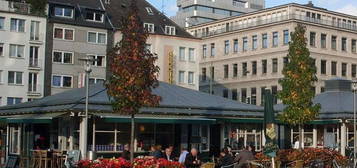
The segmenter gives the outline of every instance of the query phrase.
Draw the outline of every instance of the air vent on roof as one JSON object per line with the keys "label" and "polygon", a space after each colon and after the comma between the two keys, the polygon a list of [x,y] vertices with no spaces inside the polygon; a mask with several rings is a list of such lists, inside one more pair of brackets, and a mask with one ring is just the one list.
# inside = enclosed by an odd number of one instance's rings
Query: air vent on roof
{"label": "air vent on roof", "polygon": [[154,15],[154,14],[151,8],[150,7],[146,7],[146,9],[149,15]]}

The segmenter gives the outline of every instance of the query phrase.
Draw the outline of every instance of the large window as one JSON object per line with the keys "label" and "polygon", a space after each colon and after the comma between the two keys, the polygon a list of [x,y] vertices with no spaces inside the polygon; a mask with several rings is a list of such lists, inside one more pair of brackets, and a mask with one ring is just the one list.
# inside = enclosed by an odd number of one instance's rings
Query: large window
{"label": "large window", "polygon": [[252,61],[252,75],[256,75],[257,73],[257,61]]}
{"label": "large window", "polygon": [[31,92],[37,92],[39,89],[37,85],[38,83],[38,73],[29,72],[31,73],[29,73],[28,86],[28,91]]}
{"label": "large window", "polygon": [[176,33],[175,27],[173,26],[165,26],[165,34],[170,35],[175,35]]}
{"label": "large window", "polygon": [[273,47],[277,47],[279,43],[278,38],[278,32],[273,32],[273,37],[272,44],[273,42]]}
{"label": "large window", "polygon": [[252,50],[256,50],[258,46],[258,40],[257,35],[253,35],[255,36],[252,36]]}
{"label": "large window", "polygon": [[333,61],[331,63],[331,75],[337,75],[337,62]]}
{"label": "large window", "polygon": [[342,76],[346,76],[347,74],[347,64],[346,63],[342,63],[341,66],[341,74]]}
{"label": "large window", "polygon": [[241,91],[241,102],[246,103],[247,97],[247,89],[246,88],[242,88]]}
{"label": "large window", "polygon": [[149,33],[154,33],[155,32],[155,28],[154,24],[150,23],[144,23],[144,29]]}
{"label": "large window", "polygon": [[7,97],[7,105],[11,105],[20,104],[22,102],[22,98],[14,97]]}
{"label": "large window", "polygon": [[106,33],[94,32],[88,32],[88,36],[87,41],[90,43],[105,44],[106,44],[107,36],[107,34]]}
{"label": "large window", "polygon": [[99,78],[90,78],[89,80],[89,84],[91,84],[102,83],[102,85],[105,81],[105,79]]}
{"label": "large window", "polygon": [[206,81],[207,79],[207,69],[206,68],[202,68],[202,72],[201,79],[202,81]]}
{"label": "large window", "polygon": [[8,74],[8,84],[22,85],[23,83],[23,72],[9,71]]}
{"label": "large window", "polygon": [[[10,126],[9,145],[9,153],[17,154],[21,153],[20,152],[21,147],[20,149],[21,137],[20,133],[21,134],[20,126],[16,125],[12,125]],[[11,99],[10,101],[8,97],[8,103],[14,100],[14,98],[9,98]],[[7,105],[11,105],[13,104],[9,104]],[[17,98],[20,99],[22,98]]]}
{"label": "large window", "polygon": [[73,29],[61,28],[54,28],[54,38],[57,39],[70,40],[74,40],[74,31]]}
{"label": "large window", "polygon": [[73,17],[73,10],[72,8],[60,7],[55,7],[55,12],[54,10],[55,16],[60,17],[74,18]]}
{"label": "large window", "polygon": [[331,48],[334,50],[338,49],[337,48],[337,37],[336,36],[332,36],[331,39]]}
{"label": "large window", "polygon": [[238,52],[238,47],[239,47],[238,43],[238,39],[234,39],[233,42],[234,43],[233,46],[234,44],[233,48],[233,52],[236,53]]}
{"label": "large window", "polygon": [[262,48],[267,48],[268,46],[268,36],[265,32],[265,34],[262,34]]}
{"label": "large window", "polygon": [[0,43],[0,56],[4,56],[4,44],[2,43]]}
{"label": "large window", "polygon": [[56,63],[69,64],[73,64],[73,52],[57,51],[53,51],[53,62]]}
{"label": "large window", "polygon": [[251,104],[256,105],[256,88],[251,88]]}
{"label": "large window", "polygon": [[351,51],[352,53],[356,53],[356,41],[357,40],[353,39],[351,41]]}
{"label": "large window", "polygon": [[[4,81],[3,76],[3,70],[0,70],[0,83],[1,85]],[[1,104],[0,103],[0,105],[1,105]]]}
{"label": "large window", "polygon": [[4,25],[5,21],[5,18],[4,17],[0,17],[0,30],[4,30],[5,29]]}
{"label": "large window", "polygon": [[224,98],[228,98],[229,96],[229,90],[227,89],[223,89],[223,96]]}
{"label": "large window", "polygon": [[40,27],[39,29],[40,23],[41,22],[35,21],[31,21],[30,34],[30,40],[37,40],[35,41],[39,40],[39,35]]}
{"label": "large window", "polygon": [[225,40],[224,43],[224,54],[229,54],[229,40]]}
{"label": "large window", "polygon": [[30,46],[29,61],[29,66],[32,67],[39,67],[39,47],[37,46]]}
{"label": "large window", "polygon": [[87,11],[86,16],[86,20],[90,21],[103,22],[104,15],[101,13],[93,11]]}
{"label": "large window", "polygon": [[341,41],[341,50],[343,51],[347,51],[347,38],[342,38]]}
{"label": "large window", "polygon": [[11,57],[20,58],[24,58],[24,47],[26,46],[22,45],[10,44],[10,49],[9,53],[10,51],[9,56]]}
{"label": "large window", "polygon": [[273,73],[277,73],[278,71],[278,60],[279,59],[276,58],[272,59],[272,71]]}
{"label": "large window", "polygon": [[326,60],[321,60],[321,64],[320,67],[321,65],[320,70],[321,74],[324,74],[325,76],[326,72]]}
{"label": "large window", "polygon": [[11,31],[20,32],[25,32],[25,20],[21,19],[19,19],[11,18],[10,29]]}
{"label": "large window", "polygon": [[243,51],[247,51],[248,49],[248,39],[249,38],[245,37],[243,39]]}
{"label": "large window", "polygon": [[195,49],[193,48],[189,48],[189,59],[188,57],[189,61],[193,62],[194,60],[195,62]]}
{"label": "large window", "polygon": [[283,31],[284,35],[284,42],[283,40],[284,45],[287,45],[289,42],[289,30],[285,30]]}
{"label": "large window", "polygon": [[354,78],[356,78],[357,69],[357,65],[356,64],[352,64],[351,69],[351,76]]}
{"label": "large window", "polygon": [[262,74],[266,74],[267,72],[267,60],[262,60]]}
{"label": "large window", "polygon": [[214,57],[215,55],[215,43],[211,43],[211,57]]}
{"label": "large window", "polygon": [[183,71],[179,71],[179,77],[178,82],[180,83],[184,83],[185,79],[185,72]]}
{"label": "large window", "polygon": [[194,84],[194,72],[188,72],[188,84]]}
{"label": "large window", "polygon": [[232,96],[232,100],[238,100],[238,93],[237,89],[233,89],[231,90]]}
{"label": "large window", "polygon": [[261,129],[262,131],[261,125],[257,124],[232,124],[229,132],[229,139],[225,139],[225,145],[230,145],[234,151],[240,150],[244,147],[248,146],[249,145],[253,145],[258,152],[262,149],[262,134]]}
{"label": "large window", "polygon": [[327,35],[325,34],[321,34],[321,43],[320,41],[321,45],[321,48],[326,48],[326,39]]}
{"label": "large window", "polygon": [[238,75],[238,64],[233,64],[233,77],[237,77]]}
{"label": "large window", "polygon": [[243,62],[242,65],[242,74],[243,76],[247,76],[248,72],[247,66],[247,62]]}
{"label": "large window", "polygon": [[186,58],[185,59],[185,54],[186,48],[184,47],[179,47],[179,59],[180,61],[184,61]]}
{"label": "large window", "polygon": [[315,47],[316,41],[316,33],[314,32],[310,32],[310,46]]}
{"label": "large window", "polygon": [[207,45],[203,45],[202,48],[202,57],[205,58],[207,57]]}
{"label": "large window", "polygon": [[88,55],[90,56],[94,59],[96,60],[92,62],[93,67],[94,66],[101,67],[105,67],[106,65],[105,56],[99,55]]}
{"label": "large window", "polygon": [[71,88],[72,86],[73,81],[73,77],[72,76],[60,75],[53,75],[52,78],[52,86],[55,87],[60,87]]}
{"label": "large window", "polygon": [[211,66],[210,69],[210,80],[214,80],[215,74],[215,70],[214,66]]}
{"label": "large window", "polygon": [[225,66],[224,64],[224,78],[228,78],[229,74],[229,67],[227,63]]}

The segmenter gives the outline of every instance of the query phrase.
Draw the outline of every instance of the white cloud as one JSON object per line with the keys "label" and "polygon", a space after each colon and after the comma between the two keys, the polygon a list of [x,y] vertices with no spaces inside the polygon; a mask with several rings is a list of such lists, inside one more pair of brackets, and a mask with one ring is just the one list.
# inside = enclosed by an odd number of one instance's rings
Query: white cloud
{"label": "white cloud", "polygon": [[338,12],[339,12],[352,15],[357,16],[357,6],[351,5],[353,4],[349,4],[347,5],[346,5],[343,7],[336,10]]}
{"label": "white cloud", "polygon": [[[332,5],[334,5],[338,3],[339,2],[341,1],[339,0],[316,0],[315,2],[319,5],[327,6]],[[313,2],[314,4],[314,1]]]}

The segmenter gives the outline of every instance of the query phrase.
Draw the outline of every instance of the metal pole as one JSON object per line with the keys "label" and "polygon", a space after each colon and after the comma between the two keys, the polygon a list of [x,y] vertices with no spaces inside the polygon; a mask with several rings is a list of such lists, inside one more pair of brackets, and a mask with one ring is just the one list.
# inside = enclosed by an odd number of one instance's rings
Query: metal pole
{"label": "metal pole", "polygon": [[89,94],[89,76],[90,72],[89,63],[90,63],[88,60],[87,64],[86,75],[85,81],[86,80],[85,84],[86,88],[86,92],[85,107],[84,125],[83,130],[83,141],[84,145],[83,156],[85,158],[87,158],[87,141],[88,125],[88,110]]}
{"label": "metal pole", "polygon": [[211,60],[210,69],[210,79],[209,88],[210,86],[209,90],[209,94],[214,94],[212,93],[213,91],[213,78],[212,80],[213,76],[213,72],[214,74],[213,69],[212,61]]}
{"label": "metal pole", "polygon": [[354,158],[354,163],[353,167],[355,168],[356,166],[356,152],[357,148],[355,147],[357,147],[356,134],[356,90],[355,86],[356,88],[356,84],[357,83],[353,82],[353,102],[354,118],[354,148],[353,152],[354,156],[353,154]]}

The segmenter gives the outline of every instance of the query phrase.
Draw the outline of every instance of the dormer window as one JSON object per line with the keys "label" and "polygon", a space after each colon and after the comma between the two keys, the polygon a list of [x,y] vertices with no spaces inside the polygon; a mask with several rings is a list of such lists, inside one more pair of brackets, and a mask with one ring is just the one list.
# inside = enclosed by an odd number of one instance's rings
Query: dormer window
{"label": "dormer window", "polygon": [[175,31],[175,27],[173,26],[165,26],[165,34],[170,35],[175,35],[176,34]]}
{"label": "dormer window", "polygon": [[96,12],[92,11],[87,11],[86,16],[86,20],[90,21],[103,22],[103,14],[101,13]]}
{"label": "dormer window", "polygon": [[155,24],[149,23],[144,23],[144,29],[148,31],[146,32],[153,33],[155,32],[154,25]]}
{"label": "dormer window", "polygon": [[149,15],[154,15],[154,14],[151,8],[150,7],[146,7],[146,9]]}
{"label": "dormer window", "polygon": [[73,17],[73,10],[72,8],[60,7],[55,7],[55,12],[54,10],[55,16],[60,17],[74,18]]}

